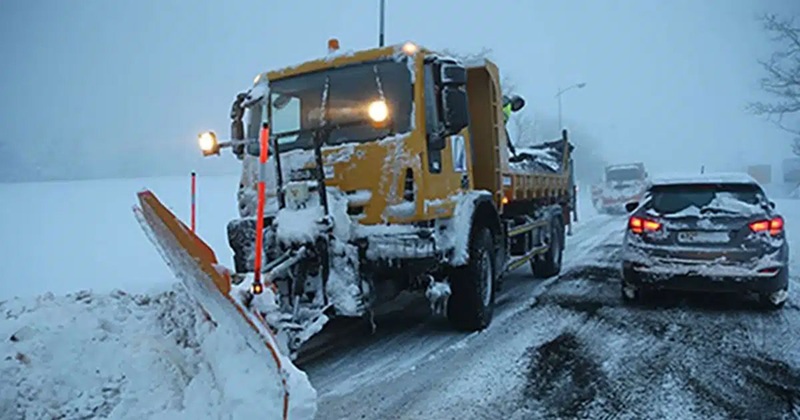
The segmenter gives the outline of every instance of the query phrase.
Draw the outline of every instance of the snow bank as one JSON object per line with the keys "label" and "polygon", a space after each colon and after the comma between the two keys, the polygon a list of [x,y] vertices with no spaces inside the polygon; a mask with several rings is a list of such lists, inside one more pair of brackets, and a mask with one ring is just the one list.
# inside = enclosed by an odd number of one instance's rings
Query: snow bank
{"label": "snow bank", "polygon": [[[181,287],[176,285],[173,289],[152,295],[130,295],[118,290],[106,295],[81,292],[60,297],[48,294],[34,298],[16,298],[0,303],[0,332],[2,339],[0,346],[0,418],[85,418],[94,417],[151,419],[238,418],[282,419],[284,390],[279,376],[265,377],[259,375],[269,360],[254,360],[253,354],[225,326],[215,326],[189,299]],[[314,417],[316,393],[304,375],[291,365],[286,368],[290,390],[290,418],[306,419]]]}

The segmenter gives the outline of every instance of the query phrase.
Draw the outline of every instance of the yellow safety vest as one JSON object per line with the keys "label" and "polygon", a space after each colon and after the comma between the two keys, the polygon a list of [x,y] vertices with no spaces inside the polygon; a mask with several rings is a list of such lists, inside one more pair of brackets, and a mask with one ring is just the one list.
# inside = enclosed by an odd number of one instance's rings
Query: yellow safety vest
{"label": "yellow safety vest", "polygon": [[506,123],[510,117],[512,113],[512,106],[510,102],[509,104],[505,105],[502,109],[504,116],[504,123]]}

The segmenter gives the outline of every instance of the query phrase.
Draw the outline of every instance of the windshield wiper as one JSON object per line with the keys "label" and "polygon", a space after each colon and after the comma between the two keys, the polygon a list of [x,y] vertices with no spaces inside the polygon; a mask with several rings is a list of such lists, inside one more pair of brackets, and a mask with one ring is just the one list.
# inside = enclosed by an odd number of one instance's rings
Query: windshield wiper
{"label": "windshield wiper", "polygon": [[700,213],[716,212],[723,213],[728,213],[732,214],[737,212],[735,211],[730,209],[718,207],[704,207],[700,209]]}

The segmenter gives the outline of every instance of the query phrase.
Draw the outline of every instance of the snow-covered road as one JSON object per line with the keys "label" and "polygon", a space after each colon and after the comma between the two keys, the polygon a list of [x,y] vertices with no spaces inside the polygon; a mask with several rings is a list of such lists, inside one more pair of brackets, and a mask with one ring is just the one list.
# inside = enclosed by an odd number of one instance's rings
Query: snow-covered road
{"label": "snow-covered road", "polygon": [[[776,200],[784,217],[791,247],[792,281],[788,306],[775,314],[756,311],[747,301],[709,296],[669,296],[655,308],[622,307],[618,291],[618,253],[625,217],[595,216],[588,204],[580,206],[581,220],[568,242],[562,276],[544,281],[533,279],[527,266],[510,275],[498,300],[493,324],[484,332],[466,335],[452,330],[445,319],[431,319],[424,299],[405,311],[395,310],[378,317],[376,334],[354,334],[325,343],[324,336],[341,331],[335,320],[321,335],[323,345],[299,363],[306,371],[319,396],[318,419],[517,418],[800,418],[800,244],[800,200]],[[236,372],[251,370],[236,340],[209,326],[189,300],[129,213],[137,189],[149,185],[185,220],[189,216],[186,178],[19,185],[0,185],[1,237],[28,238],[1,246],[0,280],[0,418],[82,418],[107,414],[111,418],[237,418],[236,412],[255,410],[266,416],[269,399],[257,385],[268,384],[267,377]],[[239,178],[201,178],[198,231],[224,261],[231,262],[224,226],[237,209],[223,205]],[[58,246],[58,252],[41,252],[41,237]],[[99,195],[116,210],[89,205]],[[109,248],[103,233],[113,232],[118,246]],[[61,211],[51,212],[51,201],[58,201]],[[37,220],[31,226],[19,220]]]}
{"label": "snow-covered road", "polygon": [[602,418],[609,415],[615,418],[800,418],[800,318],[797,271],[793,274],[790,301],[784,311],[773,313],[760,312],[745,298],[693,295],[667,295],[652,308],[623,307],[619,295],[618,257],[625,217],[596,216],[580,224],[568,241],[563,273],[555,279],[534,280],[526,266],[509,276],[491,327],[483,332],[467,335],[451,331],[444,319],[429,319],[424,303],[415,306],[422,309],[391,313],[378,318],[378,330],[373,336],[362,335],[345,340],[300,362],[319,394],[319,419],[366,418]]}

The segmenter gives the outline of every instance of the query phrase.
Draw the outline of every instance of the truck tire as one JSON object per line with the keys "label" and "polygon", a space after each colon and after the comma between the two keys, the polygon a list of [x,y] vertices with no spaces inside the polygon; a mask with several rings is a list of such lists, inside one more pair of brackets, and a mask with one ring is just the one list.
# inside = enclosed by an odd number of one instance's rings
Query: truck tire
{"label": "truck tire", "polygon": [[233,254],[234,268],[236,273],[245,273],[253,271],[252,257],[255,234],[256,221],[249,219],[238,219],[230,222],[227,226],[228,241]]}
{"label": "truck tire", "polygon": [[548,278],[559,274],[561,270],[563,257],[564,231],[562,224],[559,218],[553,218],[550,227],[550,246],[547,252],[539,259],[532,259],[531,262],[533,274],[537,278]]}
{"label": "truck tire", "polygon": [[494,298],[494,283],[495,273],[492,237],[489,228],[476,225],[478,229],[472,236],[469,246],[469,261],[466,266],[454,268],[450,280],[451,294],[447,307],[447,318],[456,329],[472,331],[482,330],[490,324],[493,314]]}

